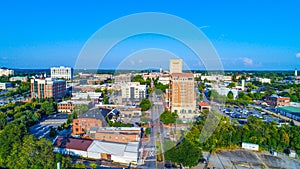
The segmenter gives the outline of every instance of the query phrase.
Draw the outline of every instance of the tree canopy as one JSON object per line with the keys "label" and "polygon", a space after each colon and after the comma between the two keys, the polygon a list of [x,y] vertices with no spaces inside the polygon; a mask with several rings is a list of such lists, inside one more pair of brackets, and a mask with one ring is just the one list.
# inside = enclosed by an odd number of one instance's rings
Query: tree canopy
{"label": "tree canopy", "polygon": [[168,124],[175,123],[178,116],[177,113],[168,111],[167,110],[165,111],[160,115],[160,119],[164,124]]}
{"label": "tree canopy", "polygon": [[149,99],[142,99],[142,100],[139,106],[140,106],[142,111],[146,111],[150,109],[151,107],[151,103]]}

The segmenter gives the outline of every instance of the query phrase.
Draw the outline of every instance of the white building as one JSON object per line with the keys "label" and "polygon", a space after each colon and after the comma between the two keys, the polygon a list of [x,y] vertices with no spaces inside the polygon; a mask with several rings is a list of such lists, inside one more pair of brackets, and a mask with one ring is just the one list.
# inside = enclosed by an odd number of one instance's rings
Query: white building
{"label": "white building", "polygon": [[28,77],[27,76],[21,77],[23,76],[14,76],[16,77],[12,77],[8,80],[12,82],[18,81],[25,82],[29,81],[28,80]]}
{"label": "white building", "polygon": [[73,77],[73,69],[69,67],[59,66],[61,67],[52,67],[51,70],[51,78],[62,78],[66,80],[71,80]]}
{"label": "white building", "polygon": [[7,88],[11,88],[12,87],[12,83],[0,83],[0,89],[2,90],[6,90]]}
{"label": "white building", "polygon": [[242,142],[242,148],[248,150],[253,150],[258,151],[259,149],[259,145],[257,144],[248,143]]}
{"label": "white building", "polygon": [[262,83],[267,83],[271,84],[271,79],[267,78],[259,78],[258,81]]}
{"label": "white building", "polygon": [[12,70],[5,68],[1,68],[0,71],[0,76],[10,76],[14,75],[14,70]]}
{"label": "white building", "polygon": [[201,76],[201,79],[202,81],[206,79],[206,80],[211,81],[230,81],[228,82],[232,81],[232,77],[231,76],[217,75],[212,75],[210,76]]}
{"label": "white building", "polygon": [[168,76],[160,76],[158,80],[158,82],[163,83],[161,84],[165,85],[169,84],[170,81],[170,77]]}
{"label": "white building", "polygon": [[230,91],[233,93],[234,98],[237,98],[238,94],[238,90],[236,89],[232,89],[224,87],[219,87],[221,88],[211,88],[211,90],[215,90],[219,95],[227,96]]}
{"label": "white building", "polygon": [[73,156],[78,156],[90,159],[97,159],[112,160],[113,162],[130,164],[128,163],[137,164],[139,142],[130,142],[127,144],[108,142],[96,140],[89,140],[81,139],[67,138],[59,137],[55,139],[53,146],[54,146],[54,150],[53,151],[57,153],[66,154]]}
{"label": "white building", "polygon": [[123,84],[121,88],[122,98],[123,102],[131,102],[129,101],[138,102],[142,100],[142,99],[147,98],[147,85],[140,85],[140,83],[138,82],[131,82],[129,83]]}
{"label": "white building", "polygon": [[100,141],[98,140],[94,140],[92,144],[90,146],[87,151],[88,153],[88,158],[97,159],[102,159],[111,160],[115,162],[128,164],[130,163],[137,164],[138,154],[138,146],[139,142],[130,142],[127,144]]}

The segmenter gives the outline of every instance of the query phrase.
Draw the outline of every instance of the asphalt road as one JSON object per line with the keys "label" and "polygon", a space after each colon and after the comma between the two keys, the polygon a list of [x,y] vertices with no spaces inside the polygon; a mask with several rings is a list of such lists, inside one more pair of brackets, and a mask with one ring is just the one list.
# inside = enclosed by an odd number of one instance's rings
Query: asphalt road
{"label": "asphalt road", "polygon": [[164,168],[164,163],[162,162],[157,162],[157,147],[156,143],[160,143],[161,145],[160,144],[161,148],[163,143],[164,130],[161,122],[159,119],[160,114],[164,111],[164,107],[163,102],[160,95],[157,95],[153,94],[150,98],[150,99],[153,104],[152,103],[150,118],[151,118],[150,123],[151,129],[150,138],[149,142],[144,145],[144,149],[148,150],[148,152],[147,156],[145,160],[145,165],[144,165],[138,168],[147,168],[154,169],[158,168],[159,169]]}

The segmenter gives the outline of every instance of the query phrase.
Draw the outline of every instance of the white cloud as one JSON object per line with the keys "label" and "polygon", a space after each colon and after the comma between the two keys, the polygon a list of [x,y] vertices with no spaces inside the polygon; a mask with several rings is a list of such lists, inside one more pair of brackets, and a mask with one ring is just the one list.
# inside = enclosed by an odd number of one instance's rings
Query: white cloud
{"label": "white cloud", "polygon": [[300,53],[296,53],[296,57],[299,58],[300,58]]}
{"label": "white cloud", "polygon": [[245,66],[252,66],[253,64],[253,60],[247,57],[245,57],[241,58],[241,59]]}

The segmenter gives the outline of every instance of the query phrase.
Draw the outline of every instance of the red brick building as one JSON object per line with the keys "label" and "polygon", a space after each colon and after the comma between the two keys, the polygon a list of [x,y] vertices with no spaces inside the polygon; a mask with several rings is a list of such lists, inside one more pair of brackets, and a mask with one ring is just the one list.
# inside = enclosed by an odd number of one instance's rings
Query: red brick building
{"label": "red brick building", "polygon": [[91,128],[88,134],[89,136],[90,137],[96,140],[106,141],[111,142],[122,143],[126,143],[140,141],[141,133],[141,128],[137,127],[93,127],[95,128]]}
{"label": "red brick building", "polygon": [[89,108],[93,107],[92,106],[92,103],[89,101],[73,101],[67,100],[69,101],[64,101],[60,102],[57,104],[57,108],[58,112],[68,112],[68,113],[72,112],[75,106],[80,106],[85,105]]}
{"label": "red brick building", "polygon": [[31,79],[31,97],[34,98],[50,98],[59,99],[65,96],[66,92],[66,81],[64,80],[60,80],[48,78],[42,78],[38,79]]}
{"label": "red brick building", "polygon": [[268,105],[275,107],[280,106],[289,106],[290,104],[290,98],[288,97],[283,97],[273,94],[273,95],[266,97],[266,101]]}
{"label": "red brick building", "polygon": [[88,131],[89,131],[91,127],[102,127],[102,120],[101,120],[94,118],[77,118],[79,119],[74,119],[72,125],[72,133],[75,135],[84,134]]}

